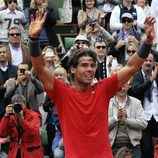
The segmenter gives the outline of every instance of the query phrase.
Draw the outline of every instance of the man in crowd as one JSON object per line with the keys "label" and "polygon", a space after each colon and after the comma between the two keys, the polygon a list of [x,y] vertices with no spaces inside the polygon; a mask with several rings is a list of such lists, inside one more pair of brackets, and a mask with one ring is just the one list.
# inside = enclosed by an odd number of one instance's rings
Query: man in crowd
{"label": "man in crowd", "polygon": [[155,20],[152,18],[147,18],[145,23],[146,27],[146,34],[147,38],[137,53],[132,56],[125,67],[116,74],[93,85],[91,84],[95,76],[96,68],[96,59],[97,61],[96,53],[88,49],[81,51],[76,52],[69,60],[69,65],[73,78],[73,86],[69,87],[66,85],[55,79],[54,75],[50,71],[44,67],[43,59],[39,45],[38,38],[39,33],[45,21],[47,14],[42,17],[42,13],[40,12],[35,15],[37,15],[36,20],[31,16],[31,22],[29,30],[30,42],[30,51],[32,58],[32,62],[34,67],[37,72],[39,77],[43,84],[48,95],[52,99],[56,106],[61,126],[62,131],[66,157],[71,158],[76,158],[80,157],[85,158],[89,157],[94,158],[113,158],[109,141],[108,128],[108,106],[110,99],[131,77],[141,66],[148,54],[151,48],[154,38],[154,26]]}
{"label": "man in crowd", "polygon": [[17,66],[21,63],[23,62],[28,63],[30,68],[31,68],[31,63],[29,47],[23,44],[22,41],[22,34],[21,30],[18,26],[14,26],[8,29],[8,38],[9,42],[7,46],[8,55],[8,59],[11,64],[12,62],[12,64]]}
{"label": "man in crowd", "polygon": [[127,93],[130,86],[129,81],[122,86],[122,87],[120,91],[116,93],[116,95],[110,100],[109,109],[109,128],[110,142],[112,147],[113,155],[117,153],[120,148],[125,147],[126,147],[131,150],[132,153],[134,158],[141,158],[141,153],[140,142],[142,135],[142,130],[146,128],[147,124],[147,123],[144,118],[144,111],[142,107],[141,102],[137,99],[128,95]]}
{"label": "man in crowd", "polygon": [[0,124],[0,137],[5,137],[10,136],[10,148],[8,154],[8,158],[33,158],[37,157],[39,158],[43,158],[43,151],[40,138],[40,134],[39,130],[41,121],[41,115],[38,113],[34,111],[28,109],[26,105],[26,101],[24,96],[17,94],[15,95],[14,95],[12,99],[12,103],[7,106],[5,114]]}
{"label": "man in crowd", "polygon": [[4,95],[6,90],[6,87],[9,83],[10,85],[16,76],[17,74],[17,67],[12,65],[8,62],[7,51],[4,45],[0,45],[0,120],[1,120],[3,116],[5,111],[5,107],[8,105],[9,101],[9,100],[4,99]]}
{"label": "man in crowd", "polygon": [[17,79],[15,79],[13,83],[6,86],[6,90],[5,95],[4,94],[5,99],[9,99],[13,97],[12,96],[16,94],[20,94],[24,96],[26,99],[26,103],[27,107],[33,110],[35,110],[39,111],[39,105],[37,97],[37,95],[42,93],[43,92],[44,92],[43,86],[42,86],[41,82],[32,76],[30,70],[29,72],[29,68],[28,64],[24,63],[22,63],[18,65]]}
{"label": "man in crowd", "polygon": [[131,91],[134,95],[134,96],[140,100],[141,100],[144,109],[145,115],[145,120],[148,121],[148,125],[146,129],[144,131],[143,129],[143,134],[141,142],[142,154],[143,158],[153,158],[154,147],[153,144],[154,140],[158,139],[158,64],[156,63],[155,63],[153,54],[150,53],[144,62],[141,69],[139,70],[133,78],[131,85],[132,86]]}

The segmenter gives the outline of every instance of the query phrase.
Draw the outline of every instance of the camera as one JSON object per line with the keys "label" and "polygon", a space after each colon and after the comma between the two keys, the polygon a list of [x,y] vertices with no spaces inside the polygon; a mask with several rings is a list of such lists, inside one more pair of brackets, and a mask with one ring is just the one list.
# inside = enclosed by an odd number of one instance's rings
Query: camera
{"label": "camera", "polygon": [[13,108],[15,113],[20,113],[22,111],[22,107],[21,104],[17,103],[14,103]]}
{"label": "camera", "polygon": [[25,74],[25,69],[20,69],[20,73]]}

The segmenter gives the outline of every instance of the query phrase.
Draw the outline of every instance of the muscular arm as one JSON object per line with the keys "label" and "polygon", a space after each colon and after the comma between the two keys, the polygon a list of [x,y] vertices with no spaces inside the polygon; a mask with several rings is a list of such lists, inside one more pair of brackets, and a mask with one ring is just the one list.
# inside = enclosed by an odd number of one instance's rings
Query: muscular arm
{"label": "muscular arm", "polygon": [[31,56],[32,64],[37,73],[39,77],[39,78],[43,84],[46,89],[51,90],[53,89],[54,76],[53,75],[49,70],[49,69],[44,66],[44,61],[43,56],[42,56],[40,47],[38,39],[39,34],[42,28],[47,16],[47,13],[44,14],[44,16],[42,16],[42,12],[37,12],[36,14],[36,18],[35,20],[33,16],[31,16],[31,22],[29,27],[30,47],[30,52]]}

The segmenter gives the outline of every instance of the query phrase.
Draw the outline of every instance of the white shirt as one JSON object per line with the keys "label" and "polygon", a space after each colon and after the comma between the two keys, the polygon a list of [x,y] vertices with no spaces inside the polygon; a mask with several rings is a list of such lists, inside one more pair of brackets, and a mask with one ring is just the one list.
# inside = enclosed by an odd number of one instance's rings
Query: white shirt
{"label": "white shirt", "polygon": [[11,53],[12,64],[17,66],[21,63],[23,62],[23,56],[21,47],[16,48],[14,47],[9,44],[10,49]]}
{"label": "white shirt", "polygon": [[[152,87],[153,85],[151,97],[152,97],[152,102],[149,102],[148,98],[146,97],[145,96],[144,103],[144,112],[145,120],[149,121],[151,119],[152,115],[158,123],[158,88],[155,80],[154,79],[153,83]],[[142,70],[143,76],[145,79],[145,75],[143,71]]]}

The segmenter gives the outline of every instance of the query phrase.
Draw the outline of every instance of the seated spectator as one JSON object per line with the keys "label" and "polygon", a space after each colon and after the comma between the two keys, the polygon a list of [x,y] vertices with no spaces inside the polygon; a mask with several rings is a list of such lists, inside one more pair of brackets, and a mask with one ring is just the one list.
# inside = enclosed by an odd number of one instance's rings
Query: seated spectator
{"label": "seated spectator", "polygon": [[102,27],[100,26],[97,20],[92,20],[88,21],[88,24],[86,25],[85,34],[90,43],[90,47],[94,47],[93,46],[96,40],[102,39],[106,41],[104,42],[107,42],[108,45],[114,42],[114,39],[112,35]]}
{"label": "seated spectator", "polygon": [[30,52],[29,47],[25,45],[24,44],[22,41],[22,34],[21,30],[18,26],[14,26],[8,29],[8,38],[9,42],[6,48],[7,48],[8,54],[8,58],[9,62],[13,64],[14,65],[18,66],[19,64],[23,62],[28,64],[30,69],[32,65],[31,63],[30,54],[29,54]]}
{"label": "seated spectator", "polygon": [[10,136],[10,148],[8,154],[8,158],[22,158],[20,157],[27,158],[36,158],[34,157],[43,158],[44,156],[40,138],[40,134],[39,130],[41,121],[41,114],[34,111],[28,109],[26,105],[26,101],[24,96],[17,94],[13,96],[12,100],[12,104],[11,104],[6,107],[6,111],[4,116],[0,124],[0,137],[5,137]]}
{"label": "seated spectator", "polygon": [[[19,26],[22,30],[26,30],[27,26],[27,21],[23,12],[19,11],[16,9],[17,5],[17,0],[6,0],[5,3],[7,7],[7,8],[1,11],[0,12],[0,25],[1,23],[0,28],[1,28],[0,31],[0,35],[1,37],[0,42],[6,44],[8,43],[8,29],[14,25],[15,26]],[[22,33],[23,37],[23,38],[27,39],[27,36],[28,35]],[[23,36],[25,35],[25,37]]]}
{"label": "seated spectator", "polygon": [[108,56],[107,43],[106,44],[105,40],[97,40],[94,44],[94,51],[96,52],[97,56],[97,67],[95,77],[98,81],[104,78],[111,76],[111,69],[118,64],[116,58],[112,58],[114,57],[110,55],[111,56]]}
{"label": "seated spectator", "polygon": [[129,13],[124,13],[121,18],[121,22],[123,26],[123,27],[118,33],[115,38],[117,43],[115,47],[117,51],[116,53],[116,57],[117,57],[119,63],[123,64],[127,61],[128,57],[128,54],[126,49],[128,44],[133,42],[134,43],[137,45],[139,45],[139,38],[140,40],[139,35],[140,35],[136,29],[135,28],[133,23],[134,21],[133,16]]}
{"label": "seated spectator", "polygon": [[131,56],[136,52],[138,48],[134,43],[131,43],[127,45],[127,51],[128,55],[127,62]]}
{"label": "seated spectator", "polygon": [[48,5],[48,1],[46,0],[38,1],[40,0],[31,0],[31,2],[29,12],[29,18],[32,14],[35,18],[36,16],[36,11],[40,10],[41,9],[44,15],[45,12],[47,12],[47,16],[43,29],[41,30],[39,38],[40,44],[41,49],[43,49],[45,46],[50,45],[55,47],[58,46],[56,34],[54,29],[53,28],[53,27],[56,23],[56,18],[53,7],[49,6]]}
{"label": "seated spectator", "polygon": [[121,18],[124,13],[131,13],[134,19],[134,26],[136,26],[137,30],[140,31],[141,29],[145,29],[144,28],[145,15],[142,8],[137,6],[135,6],[133,5],[131,0],[130,1],[128,0],[122,0],[122,4],[118,5],[113,9],[110,19],[110,28],[112,32],[119,31],[123,26],[121,22]]}
{"label": "seated spectator", "polygon": [[83,0],[82,3],[82,8],[83,9],[79,10],[77,18],[78,20],[78,25],[80,29],[80,34],[85,34],[85,32],[86,26],[89,20],[91,21],[92,20],[97,20],[100,25],[104,27],[105,23],[105,18],[104,20],[105,14],[103,13],[99,10],[98,11],[97,5],[97,1],[95,0]]}
{"label": "seated spectator", "polygon": [[6,88],[8,84],[12,84],[12,81],[14,81],[16,76],[17,76],[17,67],[12,65],[12,64],[8,62],[8,56],[6,48],[4,45],[0,45],[0,121],[4,115],[6,106],[10,103],[9,99],[5,99],[4,96],[6,89]]}
{"label": "seated spectator", "polygon": [[141,158],[141,153],[140,142],[142,135],[142,130],[146,128],[147,124],[147,123],[144,118],[144,112],[140,101],[137,99],[128,95],[127,92],[130,86],[128,82],[122,86],[121,90],[116,93],[114,97],[110,100],[109,107],[109,133],[110,141],[112,148],[113,155],[115,155],[121,147],[126,147],[130,149],[132,153],[134,158]]}
{"label": "seated spectator", "polygon": [[31,75],[28,64],[24,63],[20,63],[18,67],[17,79],[13,81],[15,82],[10,85],[7,85],[6,90],[4,97],[7,99],[12,98],[14,94],[19,94],[23,95],[26,99],[26,102],[27,108],[34,110],[40,111],[39,110],[39,104],[37,100],[37,95],[43,92],[44,92],[43,86],[42,85],[40,81],[39,81]]}

